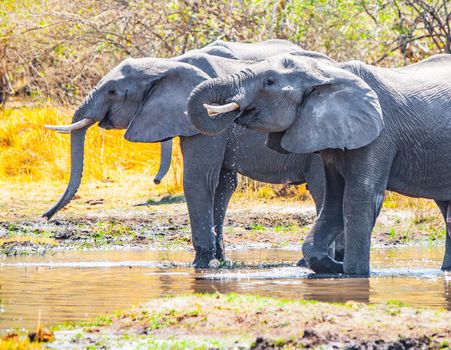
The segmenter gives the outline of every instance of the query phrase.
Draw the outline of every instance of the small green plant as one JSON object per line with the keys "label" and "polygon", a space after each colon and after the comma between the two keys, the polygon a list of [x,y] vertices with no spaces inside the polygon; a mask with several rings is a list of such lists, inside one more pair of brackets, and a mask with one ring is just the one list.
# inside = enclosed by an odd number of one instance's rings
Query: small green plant
{"label": "small green plant", "polygon": [[388,232],[389,238],[390,240],[394,240],[396,236],[396,232],[394,228],[393,228]]}
{"label": "small green plant", "polygon": [[250,227],[252,231],[266,231],[266,227],[260,224],[252,224]]}
{"label": "small green plant", "polygon": [[290,233],[295,231],[296,229],[297,228],[293,225],[275,225],[273,229],[275,230],[273,231],[284,233]]}

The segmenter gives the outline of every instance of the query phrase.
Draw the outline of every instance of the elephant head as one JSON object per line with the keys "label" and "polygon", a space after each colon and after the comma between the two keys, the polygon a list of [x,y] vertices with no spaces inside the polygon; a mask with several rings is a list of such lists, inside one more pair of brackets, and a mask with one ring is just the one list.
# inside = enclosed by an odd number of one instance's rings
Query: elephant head
{"label": "elephant head", "polygon": [[[69,183],[65,192],[57,204],[43,215],[49,219],[72,199],[79,187],[81,180],[83,168],[84,140],[87,129],[93,124],[98,123],[100,127],[107,129],[126,129],[125,138],[130,141],[139,142],[162,142],[177,136],[191,136],[199,133],[192,125],[186,117],[186,102],[190,93],[195,86],[210,77],[200,70],[190,65],[165,59],[146,58],[136,59],[131,58],[125,60],[106,75],[85,99],[74,113],[71,125],[61,126],[45,126],[50,129],[65,133],[71,133],[71,174]],[[172,146],[169,142],[162,144],[162,164],[159,172],[154,181],[158,182],[169,166]]]}
{"label": "elephant head", "polygon": [[330,148],[337,149],[356,149],[371,143],[381,132],[384,125],[381,108],[376,93],[358,76],[342,68],[336,62],[307,57],[280,55],[258,63],[238,74],[207,80],[194,89],[188,101],[188,115],[194,126],[203,133],[210,135],[216,134],[227,128],[233,122],[261,132],[269,133],[267,145],[277,150],[298,153],[310,153]]}

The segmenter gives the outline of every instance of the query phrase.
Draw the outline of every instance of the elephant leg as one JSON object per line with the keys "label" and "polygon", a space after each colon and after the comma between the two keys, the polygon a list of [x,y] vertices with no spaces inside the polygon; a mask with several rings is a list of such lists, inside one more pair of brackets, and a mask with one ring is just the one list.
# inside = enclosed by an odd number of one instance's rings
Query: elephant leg
{"label": "elephant leg", "polygon": [[352,275],[369,275],[370,271],[370,254],[371,234],[385,197],[385,189],[388,181],[389,173],[389,169],[377,169],[373,166],[374,162],[367,161],[363,163],[355,162],[347,170],[347,174],[344,198],[343,203],[343,209],[345,229],[345,253],[343,265],[344,273]]}
{"label": "elephant leg", "polygon": [[446,233],[447,231],[446,238],[445,257],[442,266],[442,270],[445,271],[451,271],[451,201],[449,201],[448,204],[446,220]]}
{"label": "elephant leg", "polygon": [[323,205],[312,229],[308,235],[302,247],[304,258],[309,268],[318,273],[342,273],[342,264],[336,261],[328,255],[328,250],[336,238],[343,230],[343,217],[342,206],[344,186],[344,181],[341,175],[332,166],[324,166],[325,176],[325,193]]}
{"label": "elephant leg", "polygon": [[216,235],[214,227],[214,203],[215,193],[219,183],[220,172],[222,167],[225,144],[218,141],[218,138],[212,138],[201,135],[193,137],[181,139],[181,144],[184,160],[184,192],[186,198],[192,234],[192,240],[196,255],[193,264],[196,268],[219,267],[219,262],[216,258]]}
{"label": "elephant leg", "polygon": [[444,271],[451,271],[451,201],[435,201],[440,210],[445,220],[447,235],[446,233],[445,253],[444,258],[441,269]]}
{"label": "elephant leg", "polygon": [[335,240],[335,260],[339,262],[343,262],[344,260],[345,251],[345,247],[344,232],[340,232],[342,233],[338,234]]}
{"label": "elephant leg", "polygon": [[[316,206],[317,216],[320,213],[324,199],[325,189],[325,178],[323,162],[322,163],[321,157],[312,157],[310,164],[306,172],[306,179],[309,191],[313,198]],[[339,262],[343,262],[344,254],[344,227],[341,227],[341,233],[337,237],[335,241],[329,247],[329,256]],[[298,266],[306,266],[306,264],[303,259],[298,262]]]}
{"label": "elephant leg", "polygon": [[214,194],[209,191],[205,184],[201,186],[198,179],[196,186],[193,185],[187,186],[187,181],[184,181],[184,193],[186,198],[192,234],[192,242],[196,253],[193,265],[197,268],[204,268],[209,266],[210,261],[215,260],[216,250],[216,242],[214,230],[213,215],[213,198]]}
{"label": "elephant leg", "polygon": [[355,195],[345,194],[344,205],[345,237],[345,244],[344,269],[344,273],[354,275],[369,275],[370,271],[370,252],[371,234],[377,217],[380,211],[384,198],[384,190],[381,190],[362,201],[359,195]]}
{"label": "elephant leg", "polygon": [[[329,257],[330,257],[338,262],[342,263],[344,258],[344,234],[343,232],[338,234],[334,242],[330,245],[328,249],[328,253]],[[296,266],[301,267],[308,267],[306,260],[303,258],[297,262]]]}
{"label": "elephant leg", "polygon": [[445,250],[445,254],[443,262],[441,269],[444,271],[451,271],[451,223],[447,223],[447,230]]}
{"label": "elephant leg", "polygon": [[223,168],[220,173],[218,186],[215,191],[214,208],[214,220],[216,236],[216,259],[222,261],[226,259],[223,238],[223,226],[224,220],[229,202],[237,186],[237,175],[235,171],[229,170]]}

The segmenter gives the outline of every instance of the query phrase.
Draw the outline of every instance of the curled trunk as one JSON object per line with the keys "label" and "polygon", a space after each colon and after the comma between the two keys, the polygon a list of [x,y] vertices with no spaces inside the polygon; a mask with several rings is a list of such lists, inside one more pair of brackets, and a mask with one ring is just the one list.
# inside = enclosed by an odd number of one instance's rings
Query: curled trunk
{"label": "curled trunk", "polygon": [[234,81],[234,76],[223,79],[220,78],[208,80],[197,86],[192,92],[188,101],[188,117],[196,128],[201,132],[208,135],[215,135],[227,129],[234,121],[238,114],[238,110],[213,116],[209,116],[207,110],[204,105],[218,104],[223,105],[232,101],[227,101],[228,98],[238,95],[238,89]]}
{"label": "curled trunk", "polygon": [[160,165],[159,170],[153,181],[154,181],[155,184],[160,184],[162,179],[167,173],[169,169],[171,163],[172,153],[172,139],[169,140],[164,142],[160,142],[160,152],[161,150],[160,159]]}

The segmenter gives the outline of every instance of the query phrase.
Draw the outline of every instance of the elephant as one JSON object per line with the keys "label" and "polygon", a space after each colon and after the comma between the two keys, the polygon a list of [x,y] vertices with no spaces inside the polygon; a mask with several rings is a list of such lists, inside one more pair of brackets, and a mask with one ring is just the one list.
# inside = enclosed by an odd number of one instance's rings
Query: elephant
{"label": "elephant", "polygon": [[[239,73],[206,81],[195,88],[188,101],[188,115],[195,128],[207,135],[217,135],[234,123],[268,135],[268,146],[282,151],[304,154],[318,152],[323,161],[325,175],[325,197],[320,213],[302,248],[308,266],[317,273],[343,273],[351,277],[370,274],[370,236],[384,199],[386,189],[405,195],[435,200],[448,225],[442,270],[451,271],[451,55],[438,55],[404,68],[382,68],[355,61],[341,63],[283,54],[257,63]],[[336,261],[327,254],[327,248],[344,226],[344,263]]]}
{"label": "elephant", "polygon": [[[299,52],[303,52],[298,45],[286,40],[273,39],[258,43],[251,43],[229,42],[221,40],[216,40],[208,45],[200,49],[190,51],[188,54],[181,57],[181,61],[188,63],[194,62],[194,65],[200,68],[210,67],[209,63],[201,65],[200,58],[196,57],[196,53],[205,54],[238,60],[257,60],[276,55],[282,52],[288,52],[292,53]],[[161,157],[160,166],[156,176],[153,180],[155,184],[159,184],[169,169],[172,155],[172,139],[161,143]],[[213,74],[217,67],[211,67],[207,73]]]}
{"label": "elephant", "polygon": [[[289,183],[298,184],[307,182],[318,212],[321,205],[324,179],[322,162],[319,155],[282,154],[265,147],[266,136],[236,125],[231,126],[225,134],[210,137],[200,134],[186,116],[186,102],[193,88],[203,81],[242,70],[251,64],[248,60],[256,59],[258,55],[273,54],[281,51],[309,55],[311,54],[288,42],[276,40],[259,44],[219,43],[171,59],[153,58],[127,59],[107,74],[86,98],[75,112],[71,125],[49,127],[64,132],[71,131],[71,177],[65,193],[58,203],[43,216],[50,218],[72,199],[78,188],[82,174],[83,162],[84,139],[87,128],[98,122],[100,127],[107,129],[126,129],[125,138],[133,142],[162,142],[179,136],[184,165],[184,192],[186,197],[195,252],[194,267],[216,267],[225,257],[223,238],[223,223],[228,203],[237,185],[237,173],[268,183]],[[344,251],[337,241],[336,257]],[[237,49],[235,57],[231,57],[230,46]],[[312,54],[318,59],[329,60],[321,55]],[[212,56],[211,50],[226,57]],[[236,56],[243,57],[247,60],[237,60]]]}

